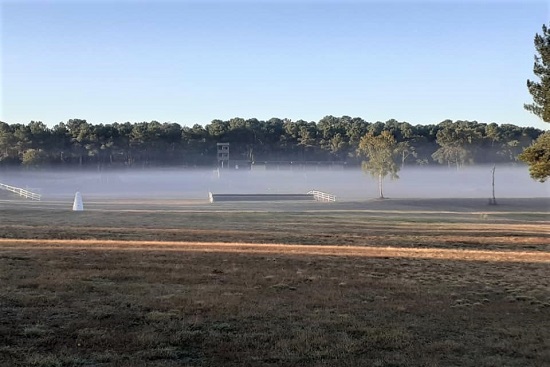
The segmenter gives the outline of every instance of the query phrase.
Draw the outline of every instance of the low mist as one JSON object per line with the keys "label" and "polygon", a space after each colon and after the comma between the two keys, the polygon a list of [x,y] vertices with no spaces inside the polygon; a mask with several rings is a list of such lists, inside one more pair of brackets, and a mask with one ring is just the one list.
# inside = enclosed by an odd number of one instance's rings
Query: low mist
{"label": "low mist", "polygon": [[[0,183],[21,187],[42,194],[43,201],[71,197],[78,191],[88,198],[152,199],[156,198],[193,199],[207,199],[209,191],[215,193],[305,193],[313,189],[327,192],[336,195],[338,200],[363,200],[378,197],[377,180],[358,169],[333,170],[220,170],[219,175],[216,170],[161,169],[106,171],[0,171]],[[492,196],[492,166],[474,166],[458,170],[446,167],[417,167],[405,168],[399,172],[400,179],[396,180],[384,179],[384,195],[389,198],[488,198]],[[521,198],[546,197],[550,196],[550,183],[541,183],[530,179],[527,166],[497,166],[495,173],[495,194],[497,198]]]}

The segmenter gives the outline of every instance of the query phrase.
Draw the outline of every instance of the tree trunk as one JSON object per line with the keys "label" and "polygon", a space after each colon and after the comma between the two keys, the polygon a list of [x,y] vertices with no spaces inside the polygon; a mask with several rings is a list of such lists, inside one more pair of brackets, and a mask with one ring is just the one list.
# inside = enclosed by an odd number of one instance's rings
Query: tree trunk
{"label": "tree trunk", "polygon": [[490,202],[491,205],[497,205],[496,201],[495,192],[495,173],[496,165],[494,165],[492,171],[492,199]]}
{"label": "tree trunk", "polygon": [[382,199],[384,198],[383,194],[382,181],[382,174],[379,174],[379,198]]}

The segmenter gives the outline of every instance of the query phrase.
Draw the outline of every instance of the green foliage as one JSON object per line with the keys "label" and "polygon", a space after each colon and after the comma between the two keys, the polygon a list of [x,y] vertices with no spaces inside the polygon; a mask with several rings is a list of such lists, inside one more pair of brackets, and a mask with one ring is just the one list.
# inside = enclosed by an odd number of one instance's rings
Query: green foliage
{"label": "green foliage", "polygon": [[[49,128],[40,121],[31,121],[28,125],[0,123],[0,166],[19,165],[76,166],[99,168],[103,167],[158,166],[213,166],[216,161],[216,142],[231,142],[231,159],[252,161],[341,162],[349,166],[360,165],[362,160],[356,153],[362,138],[369,132],[376,136],[387,130],[398,144],[400,166],[407,164],[436,164],[499,163],[511,162],[543,132],[537,129],[512,125],[483,124],[472,121],[445,121],[436,125],[416,125],[392,120],[370,123],[361,118],[326,116],[317,122],[274,118],[266,121],[251,119],[233,118],[227,121],[215,120],[206,125],[182,126],[176,123],[162,123],[157,121],[130,123],[131,122],[93,125],[82,119],[72,119]],[[40,159],[34,157],[31,149],[40,153]]]}
{"label": "green foliage", "polygon": [[533,70],[534,74],[541,80],[539,82],[527,80],[527,86],[529,91],[533,98],[533,104],[524,104],[524,108],[538,116],[545,122],[550,122],[550,30],[546,25],[542,25],[542,35],[537,34],[535,35],[534,44],[538,55],[535,55],[535,60]]}
{"label": "green foliage", "polygon": [[455,164],[458,169],[468,161],[473,162],[472,156],[474,155],[476,146],[481,141],[482,133],[476,128],[478,127],[470,122],[460,121],[455,123],[449,122],[442,122],[442,128],[436,133],[436,141],[440,148],[432,154],[432,158],[442,164]]}
{"label": "green foliage", "polygon": [[43,154],[41,151],[34,149],[28,149],[23,153],[22,160],[22,164],[27,167],[40,165],[43,159]]}
{"label": "green foliage", "polygon": [[367,158],[367,160],[362,162],[362,167],[364,171],[379,179],[379,192],[380,198],[383,198],[382,183],[383,178],[389,175],[393,179],[398,179],[399,165],[395,162],[400,153],[400,148],[394,136],[388,131],[383,131],[378,135],[374,135],[373,131],[365,135],[360,141],[359,146],[357,151],[359,155]]}
{"label": "green foliage", "polygon": [[368,159],[363,162],[363,168],[374,177],[380,176],[385,177],[388,175],[395,179],[399,178],[397,174],[399,167],[396,163],[396,159],[398,152],[398,145],[393,135],[387,131],[382,131],[381,134],[376,136],[372,133],[366,134],[361,140],[359,144],[358,153]]}
{"label": "green foliage", "polygon": [[550,132],[546,132],[539,137],[531,146],[526,149],[519,155],[519,159],[529,164],[529,171],[532,178],[544,183],[550,176]]}
{"label": "green foliage", "polygon": [[[550,122],[550,30],[547,26],[543,24],[542,29],[542,35],[536,34],[534,41],[535,47],[538,55],[535,55],[535,61],[533,71],[536,76],[541,80],[539,82],[528,80],[527,86],[533,98],[533,104],[524,104],[524,108],[540,117],[544,122]],[[550,175],[550,133],[546,132],[540,136],[534,143],[518,156],[519,159],[529,164],[530,177],[544,183]]]}

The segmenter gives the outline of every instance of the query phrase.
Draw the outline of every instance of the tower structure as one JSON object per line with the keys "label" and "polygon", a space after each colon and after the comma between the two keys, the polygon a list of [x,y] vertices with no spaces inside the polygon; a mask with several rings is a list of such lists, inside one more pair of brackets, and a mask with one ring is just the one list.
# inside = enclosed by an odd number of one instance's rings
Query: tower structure
{"label": "tower structure", "polygon": [[217,143],[217,155],[218,167],[225,168],[227,168],[229,163],[229,143]]}

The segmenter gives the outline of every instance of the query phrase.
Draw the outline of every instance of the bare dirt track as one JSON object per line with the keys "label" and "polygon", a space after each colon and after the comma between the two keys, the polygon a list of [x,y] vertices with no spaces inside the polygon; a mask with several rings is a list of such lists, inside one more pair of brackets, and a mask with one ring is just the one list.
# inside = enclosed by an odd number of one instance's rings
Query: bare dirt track
{"label": "bare dirt track", "polygon": [[302,206],[290,203],[267,207],[252,203],[241,205],[213,205],[199,202],[138,200],[119,202],[97,200],[85,203],[86,212],[72,213],[68,202],[0,202],[0,365],[12,366],[488,366],[550,366],[550,224],[545,200],[511,200],[493,208],[480,200],[419,202],[394,200]]}
{"label": "bare dirt track", "polygon": [[68,240],[8,240],[0,239],[0,245],[3,251],[11,249],[36,251],[43,250],[90,250],[113,251],[165,251],[190,252],[261,254],[273,254],[297,256],[301,255],[369,257],[387,257],[400,258],[480,261],[516,262],[550,263],[550,253],[543,252],[495,251],[489,251],[454,249],[416,249],[397,247],[366,247],[350,246],[267,244],[195,242],[126,241]]}

